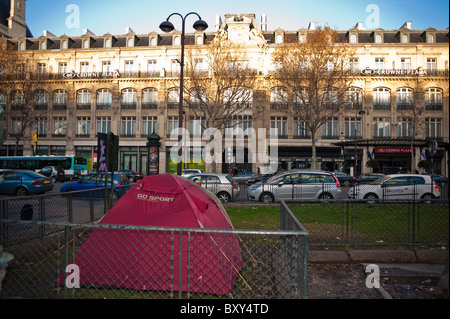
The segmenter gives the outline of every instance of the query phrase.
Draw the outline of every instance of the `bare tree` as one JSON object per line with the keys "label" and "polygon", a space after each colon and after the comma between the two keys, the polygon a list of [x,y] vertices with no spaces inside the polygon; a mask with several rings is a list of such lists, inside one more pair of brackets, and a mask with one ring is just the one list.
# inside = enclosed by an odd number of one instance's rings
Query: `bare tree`
{"label": "bare tree", "polygon": [[[256,81],[256,73],[249,65],[245,50],[242,44],[232,42],[227,39],[226,31],[222,31],[209,43],[203,49],[191,48],[186,50],[186,83],[184,87],[184,102],[188,107],[189,115],[204,118],[204,128],[220,130],[225,127],[229,127],[232,120],[234,125],[239,125],[239,115],[252,114],[253,89]],[[207,170],[215,171],[215,165],[209,166],[207,162]]]}
{"label": "bare tree", "polygon": [[288,105],[288,112],[298,120],[300,125],[304,123],[311,135],[312,157],[312,168],[316,169],[316,143],[321,126],[340,113],[346,104],[346,97],[350,83],[351,67],[351,59],[354,54],[352,48],[339,39],[337,32],[328,27],[319,27],[315,30],[308,32],[306,40],[302,42],[297,39],[289,39],[284,43],[277,46],[273,54],[273,60],[275,67],[274,75],[270,79],[271,86],[282,88],[277,92],[282,92],[289,98],[281,97]]}
{"label": "bare tree", "polygon": [[17,155],[18,147],[22,138],[26,138],[25,133],[33,131],[37,122],[40,118],[47,117],[48,113],[48,94],[43,90],[45,77],[45,70],[38,67],[24,57],[15,52],[11,44],[2,45],[3,50],[0,53],[1,78],[0,83],[0,94],[5,100],[9,100],[10,108],[3,113],[3,122],[11,122],[11,133],[15,138],[15,155]]}

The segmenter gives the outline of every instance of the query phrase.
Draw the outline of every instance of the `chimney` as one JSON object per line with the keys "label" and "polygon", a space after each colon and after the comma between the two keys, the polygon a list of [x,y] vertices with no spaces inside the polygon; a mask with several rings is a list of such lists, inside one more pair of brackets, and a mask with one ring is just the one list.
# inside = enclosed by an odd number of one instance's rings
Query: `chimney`
{"label": "chimney", "polygon": [[220,28],[222,24],[222,20],[220,16],[221,15],[216,15],[215,20],[215,31],[217,32]]}
{"label": "chimney", "polygon": [[261,31],[267,31],[267,16],[266,14],[262,14],[261,17]]}
{"label": "chimney", "polygon": [[83,35],[95,36],[94,32],[93,34],[89,29],[83,29]]}
{"label": "chimney", "polygon": [[364,22],[358,22],[355,26],[356,29],[359,30],[364,30],[363,23]]}
{"label": "chimney", "polygon": [[402,25],[401,29],[404,28],[411,30],[412,24],[412,22],[408,22],[410,21],[406,22]]}
{"label": "chimney", "polygon": [[54,37],[55,37],[57,36],[53,34],[47,30],[43,30],[43,34],[44,36],[49,38]]}

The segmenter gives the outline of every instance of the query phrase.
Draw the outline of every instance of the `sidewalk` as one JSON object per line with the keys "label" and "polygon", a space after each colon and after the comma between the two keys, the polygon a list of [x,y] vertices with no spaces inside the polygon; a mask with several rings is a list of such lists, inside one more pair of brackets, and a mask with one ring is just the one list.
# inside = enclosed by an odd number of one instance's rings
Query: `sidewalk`
{"label": "sidewalk", "polygon": [[356,250],[336,251],[308,250],[308,262],[313,263],[371,263],[407,263],[430,264],[446,264],[449,259],[449,250]]}

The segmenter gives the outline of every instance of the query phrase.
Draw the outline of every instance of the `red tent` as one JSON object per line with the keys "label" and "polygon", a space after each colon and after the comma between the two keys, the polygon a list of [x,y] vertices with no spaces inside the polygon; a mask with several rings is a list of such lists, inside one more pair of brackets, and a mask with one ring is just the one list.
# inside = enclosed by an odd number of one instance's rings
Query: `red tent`
{"label": "red tent", "polygon": [[[237,236],[232,233],[206,232],[183,232],[180,241],[178,230],[165,229],[169,227],[212,229],[234,229],[224,208],[213,194],[189,180],[169,174],[161,174],[147,177],[141,180],[121,198],[101,220],[99,224],[130,225],[164,227],[162,230],[133,230],[106,228],[94,230],[76,254],[72,262],[80,268],[80,285],[115,287],[143,290],[179,291],[179,286],[184,291],[225,295],[230,294],[242,266],[242,256]],[[180,269],[180,252],[181,254],[181,282],[179,281]]]}

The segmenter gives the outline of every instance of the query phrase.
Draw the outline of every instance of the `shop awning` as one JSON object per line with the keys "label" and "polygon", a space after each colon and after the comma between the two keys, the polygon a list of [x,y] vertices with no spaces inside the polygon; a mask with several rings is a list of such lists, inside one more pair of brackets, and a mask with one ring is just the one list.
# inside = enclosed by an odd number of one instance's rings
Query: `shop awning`
{"label": "shop awning", "polygon": [[[388,138],[384,139],[356,139],[356,145],[360,147],[365,146],[369,147],[382,146],[405,147],[411,146],[411,141],[414,147],[429,147],[431,142],[434,140],[430,139],[414,139],[412,142],[411,139],[393,139]],[[349,139],[347,140],[334,143],[332,144],[343,147],[355,147],[355,139]],[[449,148],[449,143],[438,139],[437,142],[439,148]]]}

